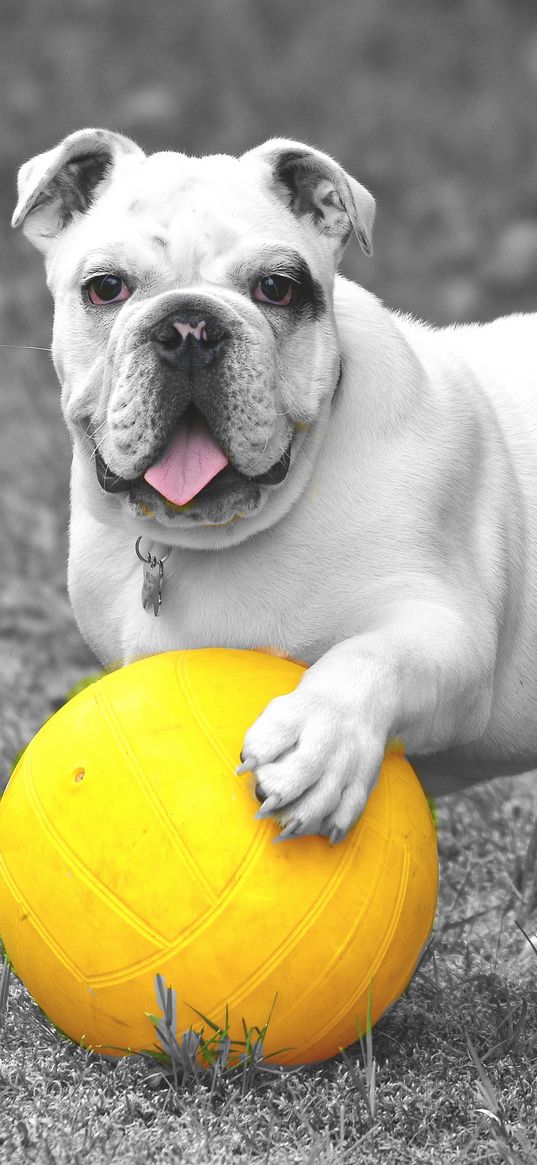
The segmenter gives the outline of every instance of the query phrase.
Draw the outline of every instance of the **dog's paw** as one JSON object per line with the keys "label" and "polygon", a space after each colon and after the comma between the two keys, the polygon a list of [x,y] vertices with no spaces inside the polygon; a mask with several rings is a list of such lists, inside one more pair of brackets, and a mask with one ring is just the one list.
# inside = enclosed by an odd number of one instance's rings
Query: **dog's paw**
{"label": "dog's paw", "polygon": [[274,816],[282,827],[281,840],[317,833],[327,836],[333,844],[342,839],[361,814],[379,773],[383,758],[385,741],[376,736],[350,703],[325,693],[307,692],[300,685],[293,693],[273,699],[246,734],[238,773],[252,772],[256,779],[255,793],[261,804],[258,817]]}

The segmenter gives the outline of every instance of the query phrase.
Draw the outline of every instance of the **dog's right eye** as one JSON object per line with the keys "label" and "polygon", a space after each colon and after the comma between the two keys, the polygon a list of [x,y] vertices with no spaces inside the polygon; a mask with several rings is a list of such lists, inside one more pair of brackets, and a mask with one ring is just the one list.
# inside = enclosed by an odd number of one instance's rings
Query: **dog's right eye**
{"label": "dog's right eye", "polygon": [[130,297],[131,292],[124,280],[121,276],[111,273],[94,276],[83,285],[90,303],[95,306],[104,306],[123,302]]}
{"label": "dog's right eye", "polygon": [[253,298],[258,302],[269,304],[280,307],[286,307],[292,303],[296,289],[294,281],[287,277],[279,274],[270,274],[261,278],[258,282],[253,291]]}

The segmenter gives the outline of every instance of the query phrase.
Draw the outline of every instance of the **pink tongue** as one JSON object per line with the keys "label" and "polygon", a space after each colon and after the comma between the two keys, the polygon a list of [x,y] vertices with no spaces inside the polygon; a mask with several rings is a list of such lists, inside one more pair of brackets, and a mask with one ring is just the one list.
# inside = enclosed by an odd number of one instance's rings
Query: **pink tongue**
{"label": "pink tongue", "polygon": [[173,504],[182,505],[190,500],[229,463],[228,459],[213,439],[208,427],[199,416],[195,420],[183,422],[161,460],[144,473],[145,480]]}

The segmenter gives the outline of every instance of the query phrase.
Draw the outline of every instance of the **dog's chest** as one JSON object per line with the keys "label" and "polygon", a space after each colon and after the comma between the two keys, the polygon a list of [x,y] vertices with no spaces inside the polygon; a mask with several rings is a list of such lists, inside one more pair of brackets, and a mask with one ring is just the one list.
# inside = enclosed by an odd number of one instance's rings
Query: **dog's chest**
{"label": "dog's chest", "polygon": [[282,558],[264,556],[257,561],[254,553],[226,554],[215,552],[193,555],[175,549],[163,564],[161,603],[156,616],[151,601],[144,606],[144,564],[136,557],[135,542],[121,536],[105,550],[95,530],[93,544],[88,544],[88,524],[82,539],[72,530],[69,570],[69,593],[77,622],[90,647],[105,664],[112,665],[163,651],[213,646],[260,649],[297,656],[311,663],[341,637],[338,614],[324,595],[321,578],[298,579],[293,567]]}

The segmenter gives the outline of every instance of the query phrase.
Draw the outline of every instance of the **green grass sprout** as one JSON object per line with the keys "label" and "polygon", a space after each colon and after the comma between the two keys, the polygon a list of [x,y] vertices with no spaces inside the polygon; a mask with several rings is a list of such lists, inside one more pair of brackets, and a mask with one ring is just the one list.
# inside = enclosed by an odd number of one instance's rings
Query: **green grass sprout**
{"label": "green grass sprout", "polygon": [[358,1017],[356,1017],[356,1024],[365,1080],[360,1086],[360,1091],[363,1097],[370,1122],[374,1123],[377,1109],[375,1085],[376,1081],[377,1067],[373,1052],[372,1021],[373,978],[369,983],[366,1016],[366,1029],[364,1034],[361,1029],[361,1025]]}
{"label": "green grass sprout", "polygon": [[158,1006],[162,1012],[162,1017],[147,1013],[155,1029],[160,1048],[146,1050],[146,1054],[158,1060],[162,1066],[170,1070],[175,1090],[188,1079],[198,1080],[201,1073],[208,1072],[211,1076],[213,1091],[216,1079],[223,1074],[240,1074],[243,1096],[252,1085],[260,1068],[288,1049],[282,1048],[265,1056],[265,1040],[276,1001],[275,995],[267,1020],[262,1026],[254,1025],[248,1026],[243,1017],[242,1024],[244,1039],[231,1039],[229,1009],[226,1004],[224,1026],[220,1025],[193,1006],[187,1005],[202,1022],[198,1030],[191,1026],[178,1035],[177,1020],[177,1000],[175,988],[166,985],[162,975],[156,974],[155,979],[155,990]]}
{"label": "green grass sprout", "polygon": [[5,951],[0,942],[0,1033],[5,1026],[7,1018],[11,977],[11,964]]}

